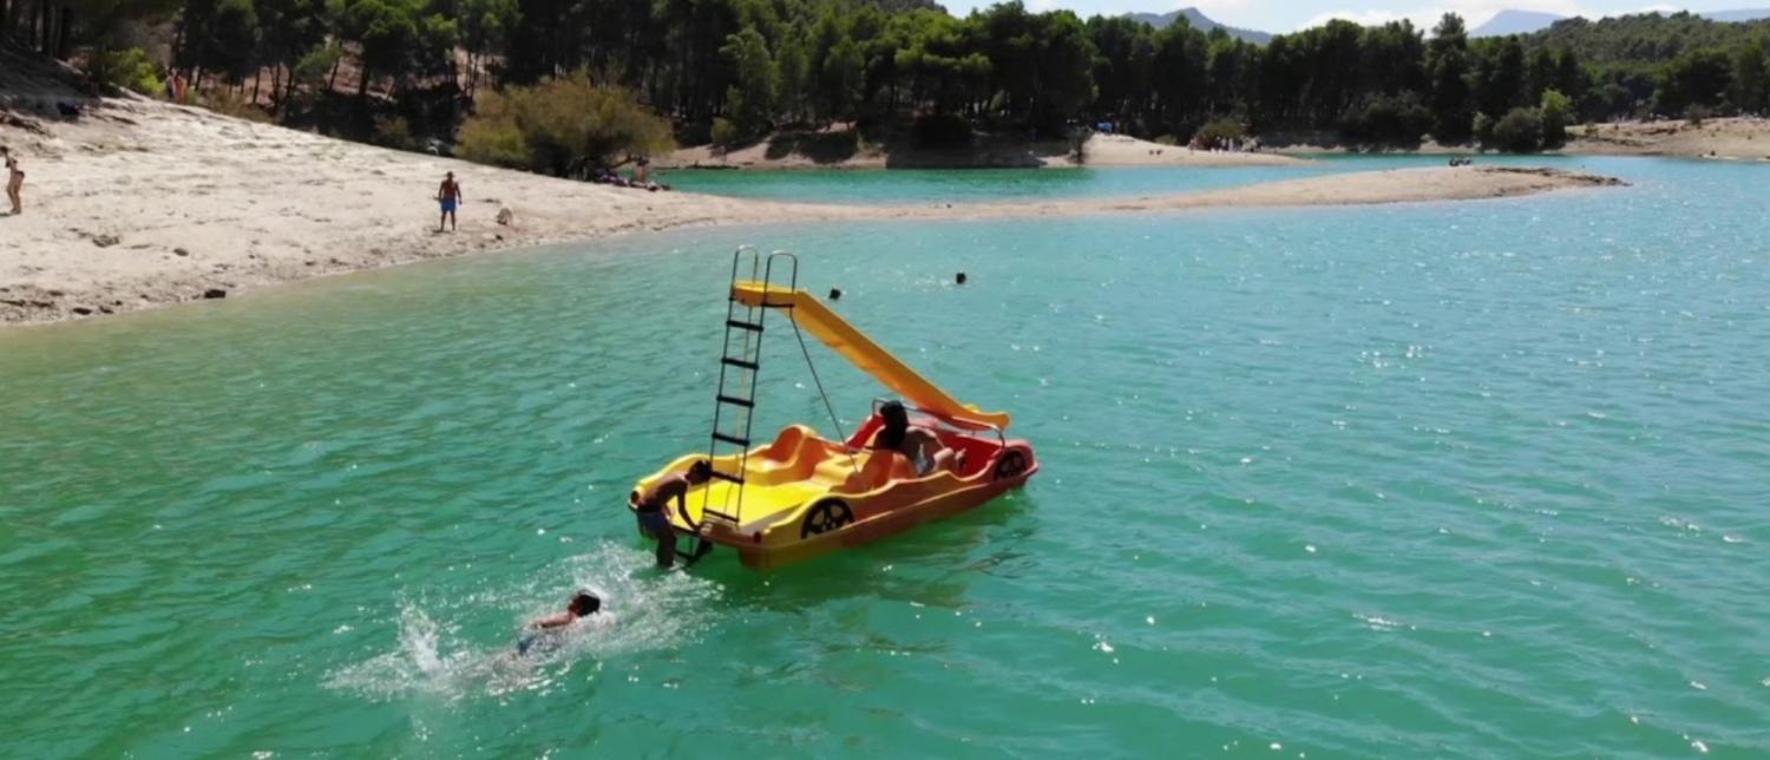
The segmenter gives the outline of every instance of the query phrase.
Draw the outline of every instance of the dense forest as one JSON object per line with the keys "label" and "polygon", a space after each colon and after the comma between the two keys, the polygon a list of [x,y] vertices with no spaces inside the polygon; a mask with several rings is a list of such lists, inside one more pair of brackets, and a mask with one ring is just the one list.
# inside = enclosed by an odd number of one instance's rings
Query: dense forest
{"label": "dense forest", "polygon": [[1081,19],[1070,11],[1030,12],[1019,2],[1002,3],[959,19],[922,0],[0,0],[6,30],[25,44],[86,66],[95,78],[158,93],[174,80],[188,84],[189,97],[262,111],[269,118],[398,143],[433,136],[447,143],[490,95],[506,115],[520,102],[541,109],[549,99],[503,98],[560,80],[613,91],[596,106],[604,112],[628,105],[657,114],[682,142],[742,143],[778,130],[852,124],[929,143],[962,142],[974,133],[1061,136],[1084,124],[1180,142],[1246,134],[1406,145],[1425,138],[1522,150],[1555,145],[1569,123],[1630,117],[1685,117],[1764,112],[1770,105],[1770,23],[1720,23],[1685,14],[1565,21],[1535,35],[1472,40],[1459,16],[1447,15],[1430,31],[1400,22],[1369,28],[1338,20],[1257,45],[1178,23],[1160,30],[1126,17]]}

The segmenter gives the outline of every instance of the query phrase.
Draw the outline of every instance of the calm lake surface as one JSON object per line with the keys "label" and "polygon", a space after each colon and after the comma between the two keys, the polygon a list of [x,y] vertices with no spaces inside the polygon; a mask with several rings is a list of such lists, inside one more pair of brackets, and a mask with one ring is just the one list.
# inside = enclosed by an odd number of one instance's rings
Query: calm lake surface
{"label": "calm lake surface", "polygon": [[[1626,177],[1634,187],[1494,202],[957,223],[891,223],[693,230],[334,278],[228,301],[90,323],[0,332],[0,757],[902,756],[1419,757],[1767,757],[1770,748],[1770,191],[1770,166],[1582,157],[1546,161]],[[856,552],[760,576],[717,554],[692,575],[656,573],[621,503],[634,478],[705,443],[730,253],[741,242],[798,251],[807,287],[845,289],[839,310],[967,401],[1010,411],[1045,463],[1027,490],[974,512]],[[698,186],[709,191],[854,202],[1128,194],[1269,180],[1271,171],[1129,170],[1003,173],[726,174]],[[829,423],[793,341],[771,333],[757,429]],[[533,662],[508,658],[522,620],[557,608],[580,585],[601,591],[614,618]],[[818,369],[848,427],[882,390],[815,347]],[[1342,158],[1291,174],[1442,162]]]}

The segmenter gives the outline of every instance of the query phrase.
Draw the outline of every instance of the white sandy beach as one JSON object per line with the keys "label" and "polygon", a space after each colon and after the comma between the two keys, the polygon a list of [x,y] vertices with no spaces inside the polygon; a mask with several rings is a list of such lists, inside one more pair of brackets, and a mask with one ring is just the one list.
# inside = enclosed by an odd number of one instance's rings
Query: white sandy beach
{"label": "white sandy beach", "polygon": [[[421,260],[689,225],[858,219],[935,219],[1157,212],[1216,207],[1364,204],[1491,198],[1607,184],[1604,178],[1537,170],[1427,169],[1330,176],[1188,195],[1127,199],[872,207],[770,202],[593,185],[363,145],[151,101],[117,99],[73,122],[46,122],[38,134],[9,129],[4,139],[17,152],[28,175],[23,216],[0,218],[0,323],[44,322],[134,310],[246,291],[284,282]],[[459,232],[436,234],[435,189],[445,170],[457,173],[465,195]],[[501,227],[494,218],[506,206],[514,213],[514,224]]]}

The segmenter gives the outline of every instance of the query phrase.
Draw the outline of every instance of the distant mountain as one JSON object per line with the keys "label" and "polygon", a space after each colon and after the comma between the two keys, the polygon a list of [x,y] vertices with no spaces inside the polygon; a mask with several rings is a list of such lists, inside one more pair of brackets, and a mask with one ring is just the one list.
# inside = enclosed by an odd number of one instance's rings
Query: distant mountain
{"label": "distant mountain", "polygon": [[1471,37],[1493,37],[1520,34],[1531,34],[1542,30],[1566,18],[1557,14],[1515,10],[1504,10],[1485,23],[1469,32]]}
{"label": "distant mountain", "polygon": [[1712,12],[1699,14],[1712,20],[1724,22],[1746,22],[1766,19],[1770,19],[1770,8],[1762,8],[1758,9],[1748,9]]}
{"label": "distant mountain", "polygon": [[1164,14],[1142,13],[1126,14],[1129,18],[1147,23],[1156,28],[1164,28],[1172,25],[1177,18],[1184,17],[1192,27],[1208,33],[1216,29],[1221,28],[1232,37],[1255,44],[1263,45],[1270,42],[1273,34],[1223,25],[1207,17],[1196,8],[1191,7]]}
{"label": "distant mountain", "polygon": [[[1556,14],[1530,11],[1504,10],[1469,33],[1471,37],[1493,37],[1517,34],[1532,34],[1546,29],[1555,23],[1568,18]],[[1736,23],[1770,19],[1770,8],[1762,8],[1700,13],[1695,15],[1718,22]]]}

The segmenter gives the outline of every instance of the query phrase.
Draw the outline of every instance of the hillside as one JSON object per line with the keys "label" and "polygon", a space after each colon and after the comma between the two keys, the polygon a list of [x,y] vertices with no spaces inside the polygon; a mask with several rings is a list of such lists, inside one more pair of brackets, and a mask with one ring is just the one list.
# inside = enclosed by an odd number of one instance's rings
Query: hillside
{"label": "hillside", "polygon": [[1476,38],[1535,33],[1549,27],[1553,24],[1566,18],[1558,14],[1516,10],[1502,10],[1491,19],[1472,30],[1470,36]]}
{"label": "hillside", "polygon": [[1178,18],[1185,18],[1191,27],[1207,33],[1220,28],[1232,37],[1255,44],[1263,45],[1269,43],[1274,35],[1268,33],[1223,25],[1206,16],[1198,8],[1191,7],[1163,14],[1145,13],[1125,14],[1129,18],[1146,23],[1158,29],[1165,28],[1173,24]]}
{"label": "hillside", "polygon": [[[1522,35],[1534,34],[1548,29],[1558,22],[1567,21],[1569,17],[1552,13],[1518,10],[1504,10],[1470,32],[1471,38],[1497,37],[1517,34]],[[1600,21],[1618,21],[1631,18],[1657,18],[1669,20],[1682,16],[1690,16],[1697,19],[1721,23],[1746,23],[1770,19],[1770,8],[1759,8],[1695,13],[1691,14],[1679,13],[1670,14],[1655,12],[1615,17],[1604,17]],[[1581,22],[1592,23],[1588,18],[1576,17]]]}
{"label": "hillside", "polygon": [[1724,22],[1746,22],[1770,19],[1770,8],[1758,8],[1756,9],[1748,9],[1705,13],[1701,15],[1712,20]]}
{"label": "hillside", "polygon": [[1712,48],[1731,48],[1762,34],[1770,34],[1770,20],[1736,23],[1722,22],[1689,13],[1671,14],[1642,14],[1600,19],[1596,21],[1580,18],[1568,19],[1524,38],[1526,46],[1570,50],[1588,65],[1650,66],[1672,60],[1688,51]]}

